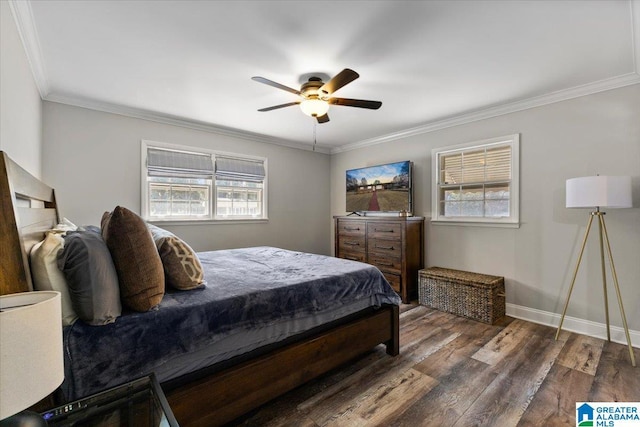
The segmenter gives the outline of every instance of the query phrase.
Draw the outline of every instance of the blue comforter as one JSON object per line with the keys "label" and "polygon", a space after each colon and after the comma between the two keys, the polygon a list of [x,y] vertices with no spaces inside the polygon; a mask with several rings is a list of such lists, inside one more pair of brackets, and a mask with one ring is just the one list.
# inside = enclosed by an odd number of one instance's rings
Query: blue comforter
{"label": "blue comforter", "polygon": [[378,269],[367,264],[331,257],[291,251],[269,247],[249,248],[198,253],[205,272],[206,285],[202,288],[189,291],[168,291],[157,310],[144,313],[125,312],[115,323],[103,326],[91,326],[79,321],[64,329],[65,365],[65,380],[62,387],[67,398],[73,400],[153,372],[161,371],[164,365],[188,354],[201,353],[226,336],[239,330],[263,327],[319,313],[362,300],[371,301],[368,305],[399,304],[400,300]]}

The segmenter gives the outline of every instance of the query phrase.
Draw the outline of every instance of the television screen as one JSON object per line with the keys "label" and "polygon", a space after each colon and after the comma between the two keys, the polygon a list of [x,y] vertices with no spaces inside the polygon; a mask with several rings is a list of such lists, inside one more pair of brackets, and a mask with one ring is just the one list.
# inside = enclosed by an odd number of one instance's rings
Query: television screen
{"label": "television screen", "polygon": [[350,170],[346,170],[346,212],[412,212],[411,165],[410,160]]}

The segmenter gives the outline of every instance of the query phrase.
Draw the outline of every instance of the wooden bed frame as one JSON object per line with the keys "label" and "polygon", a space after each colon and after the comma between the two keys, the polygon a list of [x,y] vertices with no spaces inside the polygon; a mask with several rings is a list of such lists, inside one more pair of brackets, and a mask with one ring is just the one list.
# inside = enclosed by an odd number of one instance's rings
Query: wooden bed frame
{"label": "wooden bed frame", "polygon": [[[224,424],[284,393],[343,364],[382,343],[386,345],[388,354],[394,356],[399,353],[399,310],[397,306],[385,306],[380,309],[364,311],[292,338],[283,343],[266,347],[162,384],[169,403],[179,423],[184,426],[193,425],[211,426]],[[0,151],[0,202],[2,218],[0,222],[0,295],[33,290],[28,254],[33,246],[44,238],[44,232],[60,221],[54,190],[30,174],[10,159],[5,152]]]}

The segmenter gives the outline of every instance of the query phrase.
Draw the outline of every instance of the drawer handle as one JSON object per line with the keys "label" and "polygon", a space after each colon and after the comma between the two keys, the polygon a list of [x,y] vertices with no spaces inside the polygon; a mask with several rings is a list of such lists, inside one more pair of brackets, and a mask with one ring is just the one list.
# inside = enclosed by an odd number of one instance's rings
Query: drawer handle
{"label": "drawer handle", "polygon": [[346,259],[354,261],[359,261],[359,259],[355,257],[345,256],[345,260]]}
{"label": "drawer handle", "polygon": [[387,250],[394,250],[394,247],[392,246],[384,246],[374,245],[375,248]]}
{"label": "drawer handle", "polygon": [[351,246],[358,246],[361,244],[357,242],[352,242],[348,241],[343,243],[346,245]]}
{"label": "drawer handle", "polygon": [[379,265],[384,266],[393,266],[393,263],[385,262],[381,262],[377,261],[376,263]]}
{"label": "drawer handle", "polygon": [[360,231],[360,228],[359,227],[355,228],[351,227],[345,227],[343,228],[347,231]]}
{"label": "drawer handle", "polygon": [[378,228],[375,229],[374,228],[375,232],[392,233],[395,231],[392,229],[376,229]]}

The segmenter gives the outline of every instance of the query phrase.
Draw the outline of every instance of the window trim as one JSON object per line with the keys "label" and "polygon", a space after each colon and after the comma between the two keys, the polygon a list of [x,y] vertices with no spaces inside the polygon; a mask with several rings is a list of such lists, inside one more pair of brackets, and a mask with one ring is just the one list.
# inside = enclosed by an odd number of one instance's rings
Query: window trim
{"label": "window trim", "polygon": [[[520,224],[519,209],[520,190],[519,181],[519,167],[520,159],[519,154],[520,134],[514,134],[451,146],[435,148],[431,150],[432,164],[432,215],[431,222],[435,225],[485,226],[490,227],[498,227],[519,228]],[[510,145],[511,149],[511,178],[509,204],[510,213],[509,217],[494,218],[480,217],[446,217],[440,214],[440,155],[494,146],[503,146]]]}
{"label": "window trim", "polygon": [[[140,185],[141,191],[141,215],[144,220],[153,223],[160,223],[164,225],[197,224],[206,224],[261,223],[268,222],[268,159],[260,156],[255,156],[202,148],[142,139],[140,144],[141,150],[141,181]],[[213,159],[214,174],[212,178],[211,191],[209,207],[210,209],[209,216],[205,218],[178,218],[174,217],[166,219],[152,218],[149,217],[149,187],[147,182],[148,172],[146,161],[147,151],[149,147],[156,148],[177,150],[211,155]],[[263,201],[262,203],[263,213],[262,217],[216,217],[217,193],[215,181],[215,156],[230,157],[255,161],[262,161],[263,163],[265,174],[262,191]]]}

